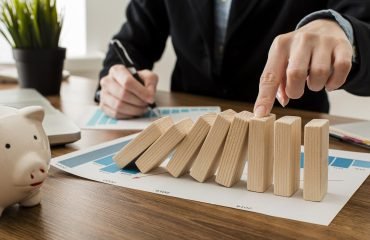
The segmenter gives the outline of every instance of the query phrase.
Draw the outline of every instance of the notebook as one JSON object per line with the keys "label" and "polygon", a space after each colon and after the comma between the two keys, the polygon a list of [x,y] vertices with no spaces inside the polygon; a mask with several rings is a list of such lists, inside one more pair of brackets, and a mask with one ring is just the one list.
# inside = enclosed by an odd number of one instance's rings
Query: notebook
{"label": "notebook", "polygon": [[38,92],[33,89],[12,89],[10,90],[0,90],[0,105],[13,107],[18,108],[22,108],[27,106],[31,106],[35,105],[44,107],[45,113],[45,117],[43,121],[43,126],[47,135],[49,139],[50,145],[58,145],[75,142],[81,138],[80,128],[70,119],[64,114],[52,106],[49,101]]}
{"label": "notebook", "polygon": [[331,136],[338,139],[354,144],[360,146],[370,149],[370,121],[361,121],[359,122],[350,123],[344,124],[339,124],[330,126],[330,130],[329,131]]}

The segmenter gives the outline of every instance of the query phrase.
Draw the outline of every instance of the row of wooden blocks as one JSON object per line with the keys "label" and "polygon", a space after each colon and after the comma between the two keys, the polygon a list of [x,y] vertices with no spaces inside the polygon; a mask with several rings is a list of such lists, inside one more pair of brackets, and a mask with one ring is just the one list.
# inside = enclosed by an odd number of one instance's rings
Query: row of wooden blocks
{"label": "row of wooden blocks", "polygon": [[[248,191],[264,192],[274,183],[274,194],[290,197],[299,189],[300,177],[301,117],[286,116],[276,120],[276,116],[272,114],[263,118],[255,118],[252,113],[245,111],[238,113],[232,110],[227,110],[218,114],[210,113],[202,116],[194,123],[189,117],[174,124],[170,117],[164,117],[154,122],[123,148],[113,157],[118,166],[122,168],[134,161],[141,172],[146,173],[157,167],[174,151],[173,155],[166,167],[171,176],[178,177],[189,172],[192,177],[199,182],[203,182],[216,174],[215,181],[222,186],[230,187],[240,180],[247,160],[248,160],[247,187]],[[327,191],[328,171],[328,134],[329,124],[327,119],[315,119],[305,125],[304,138],[304,181],[303,196],[305,200],[316,201],[321,201]]]}

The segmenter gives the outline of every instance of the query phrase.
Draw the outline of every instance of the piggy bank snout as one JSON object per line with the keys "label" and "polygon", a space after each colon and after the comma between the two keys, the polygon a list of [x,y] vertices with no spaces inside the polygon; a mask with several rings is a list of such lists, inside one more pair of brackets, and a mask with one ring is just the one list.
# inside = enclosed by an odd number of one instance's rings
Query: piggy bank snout
{"label": "piggy bank snout", "polygon": [[48,170],[47,162],[39,156],[35,154],[28,154],[23,157],[18,163],[14,173],[15,180],[15,184],[19,186],[35,186],[39,185],[46,179]]}
{"label": "piggy bank snout", "polygon": [[32,182],[40,180],[42,181],[46,178],[47,174],[47,169],[45,165],[46,164],[38,163],[37,164],[33,164],[35,165],[31,167],[28,172],[30,172],[29,177],[31,178],[29,178]]}

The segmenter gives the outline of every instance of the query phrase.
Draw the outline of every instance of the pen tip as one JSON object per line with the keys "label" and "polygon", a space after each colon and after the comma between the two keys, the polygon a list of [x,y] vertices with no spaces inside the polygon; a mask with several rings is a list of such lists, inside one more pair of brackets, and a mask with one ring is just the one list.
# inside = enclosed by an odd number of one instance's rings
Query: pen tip
{"label": "pen tip", "polygon": [[152,103],[148,105],[149,108],[153,114],[157,117],[161,117],[160,111],[157,106],[156,103]]}
{"label": "pen tip", "polygon": [[160,112],[158,108],[153,108],[152,110],[154,114],[158,117],[162,117],[161,116]]}

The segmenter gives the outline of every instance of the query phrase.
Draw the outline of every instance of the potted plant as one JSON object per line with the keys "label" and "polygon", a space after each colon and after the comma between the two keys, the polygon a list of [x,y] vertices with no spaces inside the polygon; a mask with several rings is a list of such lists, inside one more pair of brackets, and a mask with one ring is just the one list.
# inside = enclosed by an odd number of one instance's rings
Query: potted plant
{"label": "potted plant", "polygon": [[63,16],[57,12],[56,5],[56,0],[0,0],[0,32],[13,48],[13,56],[15,60],[21,87],[30,88],[34,88],[44,95],[50,95],[59,94],[62,77],[63,66],[66,53],[66,49],[59,47],[59,43],[60,35],[63,23]]}

